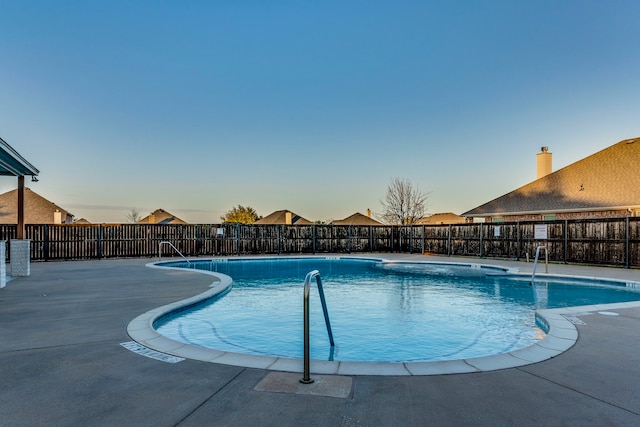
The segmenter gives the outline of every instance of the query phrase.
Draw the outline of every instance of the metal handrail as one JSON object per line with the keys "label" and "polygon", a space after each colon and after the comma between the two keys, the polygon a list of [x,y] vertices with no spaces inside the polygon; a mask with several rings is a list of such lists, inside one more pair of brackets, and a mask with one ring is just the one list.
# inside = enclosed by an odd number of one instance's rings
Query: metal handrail
{"label": "metal handrail", "polygon": [[190,264],[190,261],[174,246],[171,242],[165,241],[163,241],[159,243],[158,256],[159,260],[161,260],[161,251],[162,245],[168,245],[183,258],[186,262]]}
{"label": "metal handrail", "polygon": [[304,335],[304,369],[303,378],[299,381],[304,384],[310,384],[314,382],[314,380],[310,378],[310,355],[309,332],[309,303],[310,283],[315,277],[317,285],[323,310],[326,325],[330,343],[332,348],[335,346],[325,298],[322,285],[320,274],[318,270],[315,270],[308,273],[305,278],[303,296]]}
{"label": "metal handrail", "polygon": [[545,273],[548,273],[548,251],[546,247],[547,246],[538,246],[536,249],[536,253],[534,263],[532,277],[530,284],[531,285],[532,285],[535,279],[536,269],[539,258],[540,250],[544,248],[545,256]]}

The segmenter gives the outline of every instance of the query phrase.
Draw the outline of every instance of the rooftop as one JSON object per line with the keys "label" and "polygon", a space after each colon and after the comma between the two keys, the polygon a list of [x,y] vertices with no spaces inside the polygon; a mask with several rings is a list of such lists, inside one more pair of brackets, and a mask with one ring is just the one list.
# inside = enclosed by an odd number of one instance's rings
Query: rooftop
{"label": "rooftop", "polygon": [[490,216],[506,214],[521,214],[539,212],[585,211],[636,208],[640,206],[640,176],[637,172],[640,167],[640,137],[622,141],[519,188],[462,214],[464,216]]}

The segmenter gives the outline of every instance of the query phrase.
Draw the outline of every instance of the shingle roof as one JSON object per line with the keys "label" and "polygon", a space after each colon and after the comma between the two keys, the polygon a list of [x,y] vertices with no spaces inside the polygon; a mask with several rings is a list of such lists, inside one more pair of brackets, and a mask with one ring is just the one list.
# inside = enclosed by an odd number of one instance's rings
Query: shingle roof
{"label": "shingle roof", "polygon": [[341,220],[336,220],[331,223],[338,225],[362,225],[366,226],[371,225],[383,225],[383,224],[369,217],[358,212],[357,212]]}
{"label": "shingle roof", "polygon": [[446,213],[436,213],[426,217],[423,217],[415,223],[421,225],[434,224],[452,224],[463,223],[466,221],[464,217],[451,212]]}
{"label": "shingle roof", "polygon": [[306,225],[313,224],[312,222],[288,210],[280,210],[272,213],[267,216],[258,220],[253,224],[287,224],[286,216],[287,212],[291,213],[291,225]]}
{"label": "shingle roof", "polygon": [[640,137],[622,141],[596,153],[480,206],[462,214],[464,216],[494,216],[506,214],[525,214],[529,213],[610,210],[640,207]]}
{"label": "shingle roof", "polygon": [[[62,223],[71,223],[73,215],[54,203],[46,199],[25,186],[24,200],[25,224],[54,224],[54,214],[57,210],[61,212],[61,219]],[[0,195],[0,224],[17,224],[18,189],[15,189]]]}
{"label": "shingle roof", "polygon": [[[157,209],[149,215],[137,222],[140,224],[187,224],[185,221],[168,212],[163,209]],[[151,217],[153,214],[153,219],[151,222]]]}

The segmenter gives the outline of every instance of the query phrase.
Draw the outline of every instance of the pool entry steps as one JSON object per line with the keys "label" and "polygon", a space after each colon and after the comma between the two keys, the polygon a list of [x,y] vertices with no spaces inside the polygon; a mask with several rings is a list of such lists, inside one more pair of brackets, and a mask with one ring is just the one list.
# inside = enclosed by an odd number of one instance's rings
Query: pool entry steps
{"label": "pool entry steps", "polygon": [[190,260],[185,257],[171,242],[167,241],[163,241],[159,243],[158,250],[158,260],[161,261],[162,255],[162,247],[163,245],[167,245],[171,248],[178,254],[189,264],[191,263]]}
{"label": "pool entry steps", "polygon": [[310,349],[309,326],[309,303],[310,283],[315,277],[317,285],[322,306],[329,339],[331,348],[333,350],[335,346],[327,308],[326,301],[322,285],[320,274],[318,270],[313,270],[306,275],[304,283],[303,300],[304,334],[304,367],[303,378],[299,381],[304,384],[310,384],[314,382],[314,380],[310,378]]}

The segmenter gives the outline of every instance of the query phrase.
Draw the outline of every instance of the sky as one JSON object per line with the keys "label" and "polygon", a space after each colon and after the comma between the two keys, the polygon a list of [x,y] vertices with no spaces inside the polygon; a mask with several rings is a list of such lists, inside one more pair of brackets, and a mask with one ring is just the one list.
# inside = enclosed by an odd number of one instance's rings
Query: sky
{"label": "sky", "polygon": [[[312,221],[339,219],[370,209],[379,216],[388,184],[396,177],[407,179],[427,196],[427,213],[450,212],[460,214],[535,180],[537,152],[546,145],[552,153],[554,171],[627,138],[640,137],[640,47],[636,25],[640,20],[640,2],[635,0],[439,1],[305,1],[301,0],[171,1],[0,1],[0,136],[40,171],[39,182],[27,182],[28,187],[75,215],[93,222],[124,222],[132,208],[144,215],[160,207],[191,223],[218,223],[224,213],[236,205],[251,206],[262,216],[286,208]],[[18,187],[15,177],[0,177],[0,192]]]}

